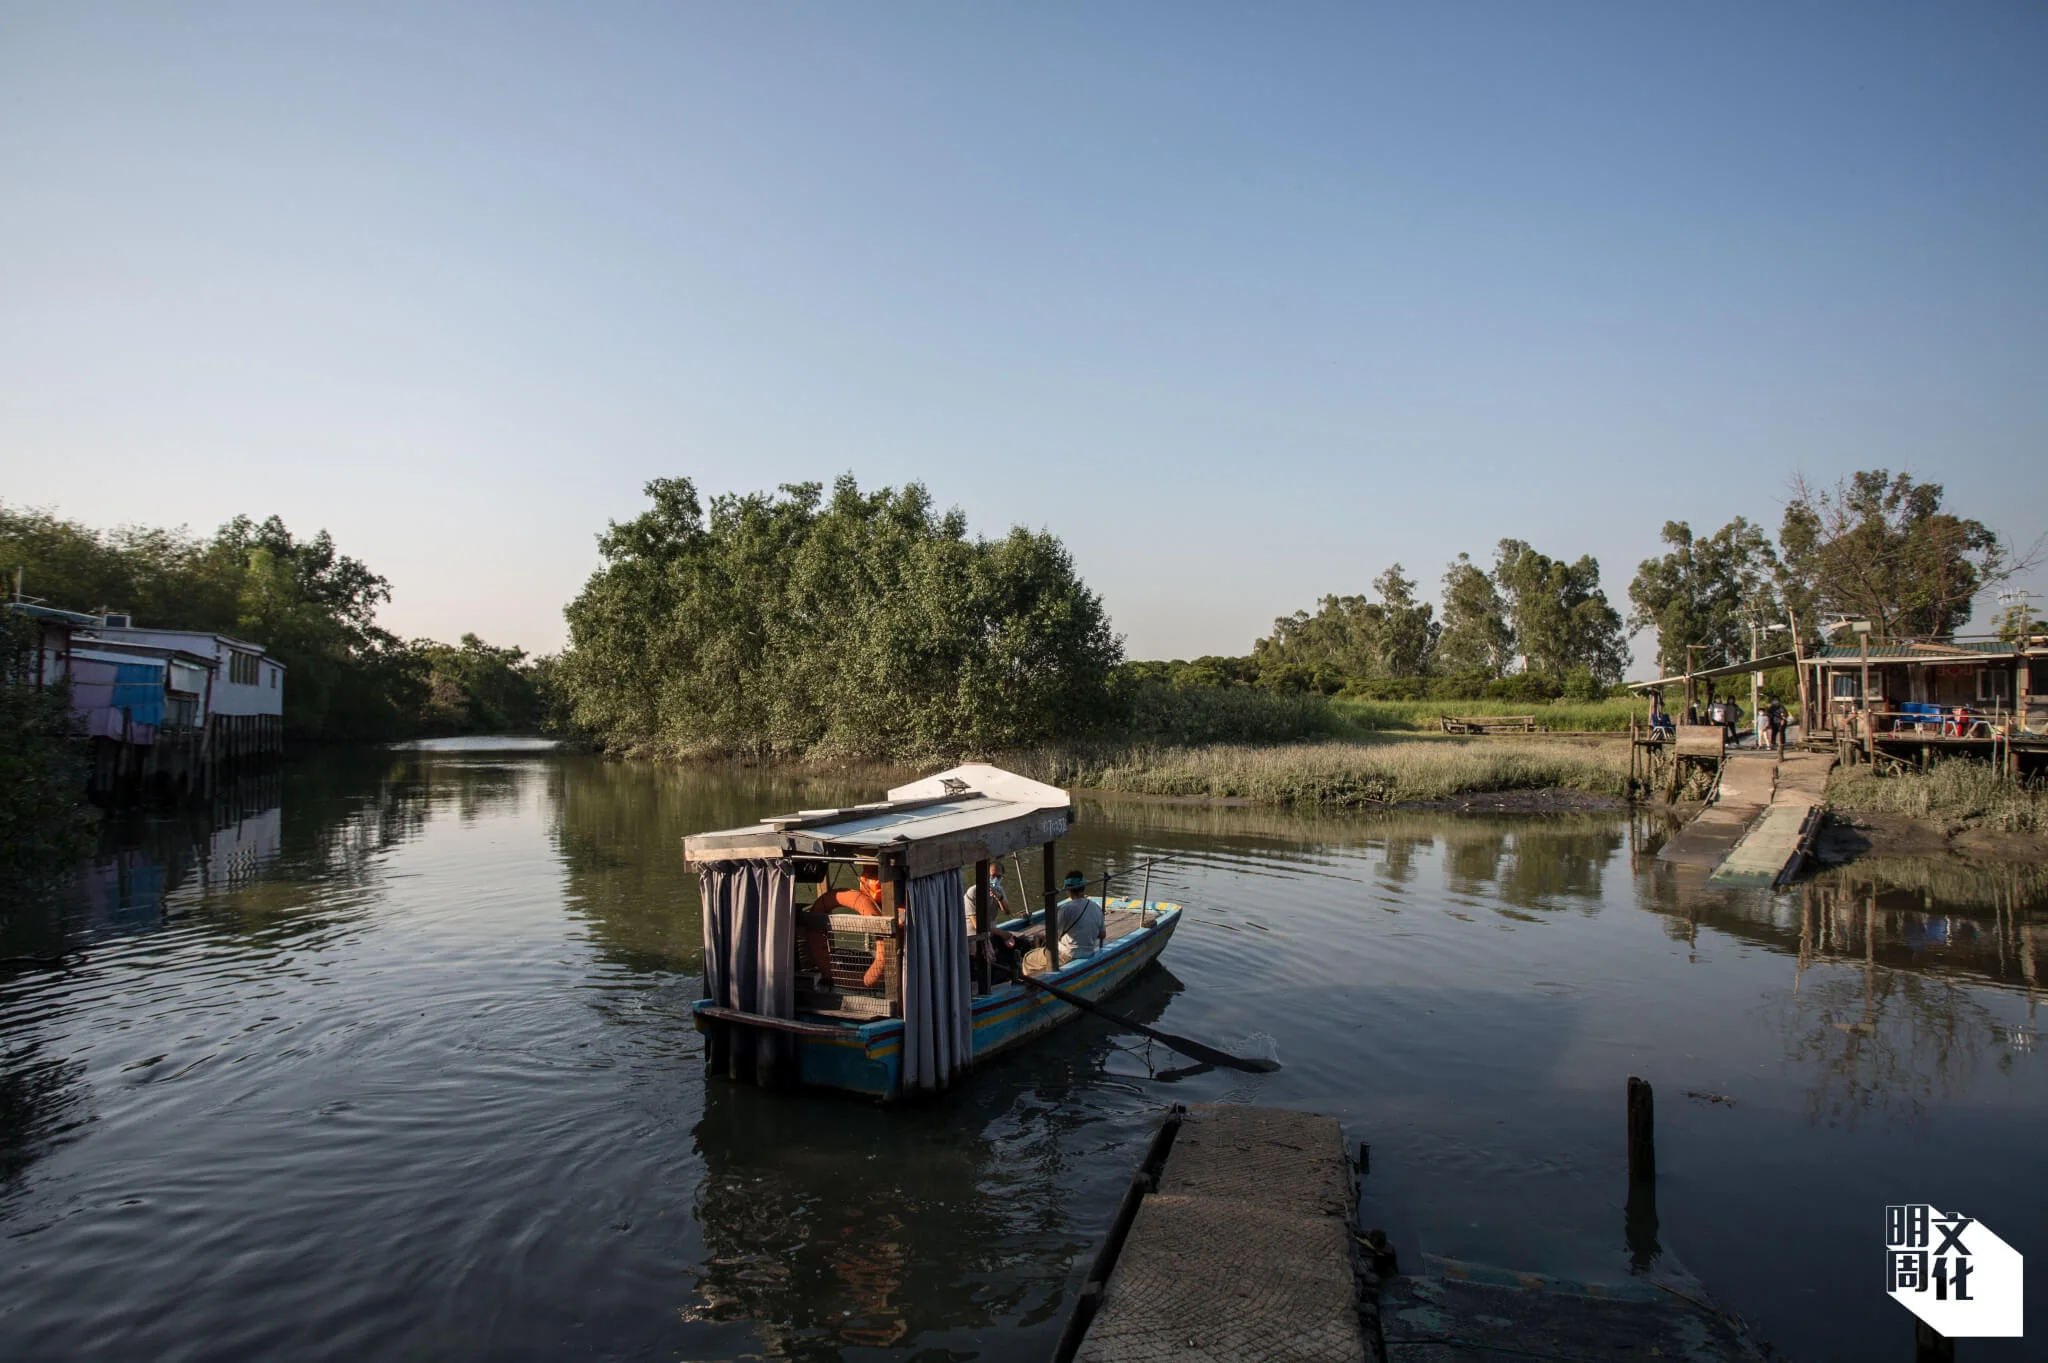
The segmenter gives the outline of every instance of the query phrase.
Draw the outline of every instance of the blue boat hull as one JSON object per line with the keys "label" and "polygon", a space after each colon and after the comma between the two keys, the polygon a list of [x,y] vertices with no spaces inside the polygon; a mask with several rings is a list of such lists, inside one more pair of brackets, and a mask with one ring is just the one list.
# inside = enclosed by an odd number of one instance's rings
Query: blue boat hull
{"label": "blue boat hull", "polygon": [[[799,1022],[837,1024],[835,1036],[806,1035],[795,1038],[799,1082],[808,1087],[835,1089],[880,1099],[893,1099],[901,1095],[903,1020],[890,1018],[865,1024],[800,1014]],[[1128,984],[1162,953],[1183,912],[1177,904],[1155,904],[1156,920],[1109,943],[1102,950],[1040,977],[1090,1001],[1105,999]],[[1013,983],[974,999],[972,1028],[974,1064],[979,1064],[1082,1014],[1081,1010],[1046,993]],[[1138,909],[1137,901],[1112,901],[1112,909]],[[699,1017],[700,1030],[712,1024]]]}

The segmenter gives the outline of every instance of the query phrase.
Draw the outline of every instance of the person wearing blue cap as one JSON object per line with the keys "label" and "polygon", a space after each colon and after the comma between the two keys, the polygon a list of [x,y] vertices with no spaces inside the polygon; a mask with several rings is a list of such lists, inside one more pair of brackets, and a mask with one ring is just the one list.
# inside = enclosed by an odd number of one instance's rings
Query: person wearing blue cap
{"label": "person wearing blue cap", "polygon": [[[1057,919],[1060,931],[1060,960],[1063,965],[1077,958],[1093,954],[1102,947],[1105,931],[1105,915],[1103,905],[1086,894],[1087,878],[1082,872],[1075,870],[1067,873],[1062,882],[1068,897],[1057,905]],[[1037,973],[1050,967],[1050,957],[1043,947],[1025,954],[1023,965],[1027,973]]]}

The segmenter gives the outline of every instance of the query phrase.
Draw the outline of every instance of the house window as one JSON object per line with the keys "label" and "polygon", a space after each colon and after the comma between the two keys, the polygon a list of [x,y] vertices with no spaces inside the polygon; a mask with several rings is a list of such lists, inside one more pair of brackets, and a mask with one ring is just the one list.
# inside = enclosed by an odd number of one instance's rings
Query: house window
{"label": "house window", "polygon": [[1980,668],[1976,672],[1976,697],[1979,701],[1992,702],[2007,698],[2009,694],[2008,674],[2002,669]]}
{"label": "house window", "polygon": [[1859,677],[1857,673],[1835,672],[1832,676],[1832,696],[1838,700],[1853,700],[1859,696]]}
{"label": "house window", "polygon": [[253,686],[258,684],[258,661],[256,655],[233,650],[230,655],[230,682],[236,684]]}
{"label": "house window", "polygon": [[277,689],[279,684],[279,674],[277,669],[273,667],[269,671],[269,679],[271,689]]}

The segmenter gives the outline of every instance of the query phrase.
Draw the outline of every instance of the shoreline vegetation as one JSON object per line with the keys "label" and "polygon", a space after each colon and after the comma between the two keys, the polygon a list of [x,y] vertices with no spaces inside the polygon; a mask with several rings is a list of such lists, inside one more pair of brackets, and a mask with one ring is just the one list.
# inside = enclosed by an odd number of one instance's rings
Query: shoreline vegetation
{"label": "shoreline vegetation", "polygon": [[[972,537],[960,511],[940,511],[922,484],[863,490],[854,478],[703,498],[686,477],[649,482],[646,509],[597,537],[602,563],[564,610],[571,640],[563,653],[536,659],[465,634],[458,645],[395,638],[375,623],[390,584],[320,534],[299,540],[278,520],[233,519],[210,538],[130,526],[102,532],[43,512],[0,506],[0,556],[68,606],[127,608],[147,623],[222,630],[264,645],[291,668],[284,706],[289,739],[366,742],[531,728],[615,757],[776,767],[801,777],[925,769],[984,757],[1068,787],[1153,798],[1250,802],[1297,809],[1573,809],[1618,804],[1626,792],[1628,730],[1650,707],[1619,684],[1632,631],[1654,629],[1663,672],[1754,654],[1764,621],[1878,613],[1886,601],[1918,603],[1885,627],[1938,633],[1967,619],[1970,597],[2010,569],[1995,535],[1940,511],[1941,488],[1873,471],[1823,495],[1802,489],[1786,510],[1779,548],[1741,517],[1710,537],[1667,523],[1668,554],[1640,566],[1626,623],[1601,589],[1598,560],[1551,558],[1522,540],[1501,540],[1489,569],[1460,553],[1442,577],[1441,613],[1397,563],[1372,581],[1373,595],[1331,595],[1275,623],[1244,655],[1134,661],[1057,536],[1016,526],[999,538]],[[1924,777],[1839,777],[1830,797],[1844,812],[2038,836],[2048,797],[1982,773],[1946,768]],[[1855,596],[1857,546],[1917,565],[1869,602]],[[1442,717],[1526,717],[1536,732],[1461,738],[1441,733]],[[1764,694],[1791,703],[1795,679],[1786,668],[1762,676]],[[46,805],[67,803],[55,780],[35,782]]]}
{"label": "shoreline vegetation", "polygon": [[1978,829],[1994,833],[2048,834],[2048,788],[2014,782],[1983,762],[1950,759],[1927,770],[1875,775],[1870,767],[1839,769],[1831,775],[1826,794],[1830,810],[1846,815],[1903,817],[1935,826],[1949,836]]}
{"label": "shoreline vegetation", "polygon": [[1055,784],[1136,795],[1243,801],[1291,807],[1357,810],[1435,804],[1506,792],[1563,792],[1620,798],[1627,773],[1627,752],[1614,740],[1389,736],[1376,739],[1271,745],[1218,744],[1178,747],[1111,744],[1052,749],[1011,755],[1025,773]]}

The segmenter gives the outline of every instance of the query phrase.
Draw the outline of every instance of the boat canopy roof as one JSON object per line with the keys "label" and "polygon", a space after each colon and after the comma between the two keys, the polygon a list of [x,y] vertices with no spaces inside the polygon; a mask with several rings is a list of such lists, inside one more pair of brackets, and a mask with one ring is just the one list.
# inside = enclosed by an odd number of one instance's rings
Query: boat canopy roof
{"label": "boat canopy roof", "polygon": [[1072,823],[1072,802],[1066,791],[984,764],[967,764],[890,790],[886,801],[843,808],[808,810],[768,817],[745,827],[698,834],[684,839],[687,860],[696,863],[741,859],[825,857],[902,860],[913,877],[1043,844],[1061,836]]}

